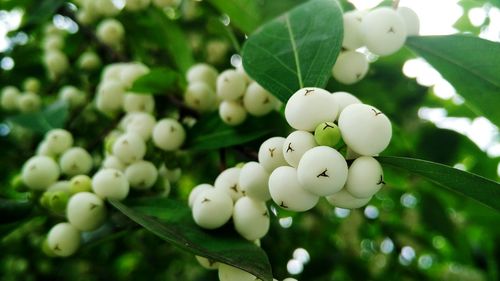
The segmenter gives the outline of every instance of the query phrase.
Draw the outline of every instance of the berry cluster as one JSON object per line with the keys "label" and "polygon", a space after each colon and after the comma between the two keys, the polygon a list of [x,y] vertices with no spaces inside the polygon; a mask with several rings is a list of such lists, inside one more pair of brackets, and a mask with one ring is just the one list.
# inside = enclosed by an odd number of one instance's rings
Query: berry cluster
{"label": "berry cluster", "polygon": [[206,64],[198,64],[191,67],[187,72],[186,77],[189,84],[185,92],[185,103],[190,107],[200,112],[206,112],[213,111],[218,107],[219,114],[223,122],[234,127],[244,122],[247,117],[247,113],[254,116],[262,116],[267,114],[279,106],[278,100],[256,82],[251,80],[241,66],[235,69],[228,69],[219,74],[216,69]]}
{"label": "berry cluster", "polygon": [[333,77],[338,81],[344,84],[352,84],[357,82],[364,78],[368,71],[369,65],[366,55],[356,50],[362,47],[366,47],[370,53],[380,56],[388,56],[398,51],[405,43],[407,36],[418,35],[419,31],[419,21],[418,17],[414,11],[406,7],[400,7],[396,9],[392,9],[388,7],[381,7],[368,11],[362,11],[358,10],[346,12],[343,16],[344,36],[342,44],[344,50],[339,56],[332,70]]}
{"label": "berry cluster", "polygon": [[0,101],[1,108],[7,111],[18,111],[22,113],[36,112],[41,108],[42,102],[39,93],[41,85],[39,80],[35,78],[26,78],[23,83],[23,93],[17,87],[13,86],[7,86],[2,89]]}

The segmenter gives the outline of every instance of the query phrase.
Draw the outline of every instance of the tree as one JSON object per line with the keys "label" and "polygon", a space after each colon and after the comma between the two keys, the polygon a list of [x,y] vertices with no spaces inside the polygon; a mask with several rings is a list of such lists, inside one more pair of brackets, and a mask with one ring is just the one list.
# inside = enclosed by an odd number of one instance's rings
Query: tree
{"label": "tree", "polygon": [[[410,10],[398,7],[399,1],[387,1],[368,12],[356,11],[349,2],[332,0],[288,1],[191,1],[130,0],[30,1],[2,1],[1,17],[5,19],[9,43],[1,55],[2,81],[0,140],[3,149],[0,200],[1,263],[5,280],[33,279],[204,280],[268,280],[292,277],[302,280],[435,280],[498,280],[499,248],[498,156],[490,156],[464,135],[424,120],[426,110],[489,124],[498,139],[500,71],[500,44],[478,37],[494,17],[473,26],[465,12],[455,25],[460,34],[436,36],[418,36],[418,20]],[[437,98],[433,90],[402,74],[403,65],[418,56],[429,62],[455,89],[464,101]],[[486,4],[464,0],[459,2],[465,11],[498,10],[496,1]],[[23,15],[18,27],[14,21]]]}

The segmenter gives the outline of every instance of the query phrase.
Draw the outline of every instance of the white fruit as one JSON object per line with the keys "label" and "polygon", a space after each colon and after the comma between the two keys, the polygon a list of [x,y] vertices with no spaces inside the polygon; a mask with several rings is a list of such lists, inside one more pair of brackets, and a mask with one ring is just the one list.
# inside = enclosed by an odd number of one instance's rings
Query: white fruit
{"label": "white fruit", "polygon": [[218,77],[216,83],[216,92],[218,97],[225,100],[230,101],[234,101],[240,98],[244,95],[246,87],[246,81],[244,75],[237,71],[233,69],[228,69],[221,73]]}
{"label": "white fruit", "polygon": [[18,101],[20,94],[19,90],[15,87],[11,86],[7,86],[2,89],[2,93],[0,103],[2,108],[6,110],[13,110],[17,109]]}
{"label": "white fruit", "polygon": [[284,143],[282,148],[282,152],[286,161],[289,165],[293,167],[297,167],[301,158],[306,151],[316,146],[317,145],[315,141],[314,137],[311,133],[304,131],[295,131],[288,135]]}
{"label": "white fruit", "polygon": [[152,187],[155,183],[157,179],[158,175],[158,171],[156,167],[151,162],[147,161],[138,161],[128,166],[125,171],[125,175],[130,184],[130,187],[135,189],[142,190],[148,189]]}
{"label": "white fruit", "polygon": [[243,270],[226,264],[220,263],[219,267],[218,272],[219,281],[255,281],[256,277],[253,275]]}
{"label": "white fruit", "polygon": [[367,59],[365,55],[361,53],[354,51],[346,51],[341,53],[338,57],[332,70],[333,77],[339,82],[345,84],[353,84],[359,81],[364,78],[367,73],[369,68],[369,64]]}
{"label": "white fruit", "polygon": [[342,155],[336,149],[326,146],[318,146],[307,151],[302,157],[297,168],[297,174],[298,180],[302,187],[310,192],[319,196],[325,196],[333,194],[341,190],[346,182],[348,175],[348,168],[347,163]]}
{"label": "white fruit", "polygon": [[169,118],[165,118],[158,121],[154,127],[152,136],[154,144],[161,149],[167,151],[173,151],[179,149],[182,145],[186,137],[186,133],[183,127],[177,120]]}
{"label": "white fruit", "polygon": [[150,113],[154,111],[155,103],[154,98],[150,95],[146,94],[142,94],[127,92],[124,96],[123,104],[123,108],[125,112],[129,113],[134,112],[145,112]]}
{"label": "white fruit", "polygon": [[80,68],[88,71],[93,70],[97,68],[101,65],[101,60],[99,56],[94,52],[90,51],[85,51],[87,52],[82,53],[78,59],[77,63],[79,67]]}
{"label": "white fruit", "polygon": [[347,181],[345,188],[352,196],[359,198],[365,198],[373,196],[376,193],[384,186],[383,173],[382,168],[378,161],[372,157],[366,156],[362,156],[353,161],[349,169]]}
{"label": "white fruit", "polygon": [[111,168],[116,169],[122,171],[124,171],[126,167],[126,165],[117,157],[113,155],[107,155],[102,163],[102,167],[105,168]]}
{"label": "white fruit", "polygon": [[91,155],[84,149],[80,147],[74,147],[69,149],[64,152],[59,160],[60,167],[62,173],[69,176],[73,176],[81,174],[88,174],[92,168],[93,164],[93,160]]}
{"label": "white fruit", "polygon": [[99,85],[96,97],[96,105],[99,110],[106,113],[110,113],[115,112],[121,109],[123,105],[124,95],[124,88],[123,84],[117,81],[110,80],[104,82]]}
{"label": "white fruit", "polygon": [[208,270],[213,270],[218,269],[219,265],[219,263],[210,259],[203,257],[199,256],[195,256],[196,259],[200,265],[204,268]]}
{"label": "white fruit", "polygon": [[356,50],[364,45],[363,39],[363,35],[361,32],[361,24],[363,17],[365,13],[363,11],[355,10],[346,12],[343,16],[344,36],[342,44],[342,47],[349,50]]}
{"label": "white fruit", "polygon": [[237,71],[244,76],[247,84],[249,84],[253,82],[252,78],[248,75],[246,71],[244,70],[243,63],[241,63],[236,67],[236,71]]}
{"label": "white fruit", "polygon": [[383,151],[389,144],[392,134],[392,129],[391,124],[387,116],[372,106],[364,104],[353,104],[348,106],[344,109],[339,117],[338,125],[344,141],[349,148],[361,155],[369,156],[373,156]]}
{"label": "white fruit", "polygon": [[332,195],[326,197],[327,201],[332,205],[336,207],[348,209],[354,209],[359,208],[364,206],[370,201],[372,197],[364,198],[357,198],[351,195],[346,189],[342,189],[342,190]]}
{"label": "white fruit", "polygon": [[121,82],[125,84],[127,87],[131,87],[133,85],[134,81],[138,79],[140,77],[148,73],[149,73],[149,68],[145,65],[141,63],[137,62],[130,62],[132,63],[127,63],[122,66],[119,76]]}
{"label": "white fruit", "polygon": [[28,92],[39,93],[41,86],[41,84],[39,80],[33,77],[28,77],[30,78],[26,78],[23,82],[23,85],[24,91]]}
{"label": "white fruit", "polygon": [[52,158],[45,156],[33,156],[23,165],[22,172],[22,179],[24,184],[30,188],[34,190],[43,190],[48,188],[52,183],[56,182],[60,175],[59,168],[57,164]]}
{"label": "white fruit", "polygon": [[216,101],[216,95],[212,89],[207,83],[203,82],[194,82],[189,84],[184,95],[184,98],[186,105],[198,111],[203,112],[209,111],[213,108]]}
{"label": "white fruit", "polygon": [[116,1],[110,0],[96,0],[92,1],[92,3],[93,8],[94,6],[95,11],[102,15],[107,16],[113,16],[117,15],[120,11],[116,5],[113,3]]}
{"label": "white fruit", "polygon": [[114,81],[122,83],[121,82],[121,73],[126,63],[114,63],[105,66],[101,75],[101,81],[109,82],[110,81]]}
{"label": "white fruit", "polygon": [[43,141],[39,143],[36,150],[36,155],[41,155],[48,156],[52,158],[55,158],[57,155],[51,150],[50,149],[48,143],[45,141]]}
{"label": "white fruit", "polygon": [[90,10],[91,9],[86,9],[82,8],[77,11],[76,17],[78,21],[82,24],[86,25],[90,25],[95,22],[96,18],[97,20],[97,15]]}
{"label": "white fruit", "polygon": [[138,11],[144,9],[149,6],[149,5],[151,1],[149,0],[126,0],[125,6],[125,10],[134,11]]}
{"label": "white fruit", "polygon": [[74,254],[79,247],[81,238],[80,237],[80,233],[75,227],[68,223],[60,223],[51,228],[48,234],[47,238],[47,242],[49,246],[53,253],[59,256],[66,257]]}
{"label": "white fruit", "polygon": [[243,196],[242,191],[238,183],[240,174],[241,168],[236,167],[232,167],[227,169],[220,173],[218,177],[215,180],[214,185],[215,189],[221,190],[227,193],[231,198],[234,202]]}
{"label": "white fruit", "polygon": [[197,82],[201,82],[205,83],[215,90],[216,81],[218,76],[218,71],[213,67],[207,64],[201,63],[200,64],[196,64],[190,67],[186,74],[186,78],[189,83],[189,84]]}
{"label": "white fruit", "polygon": [[261,165],[270,173],[275,169],[280,166],[284,166],[288,165],[284,157],[283,152],[283,147],[286,139],[282,137],[273,137],[268,139],[262,143],[259,149],[258,156],[258,160]]}
{"label": "white fruit", "polygon": [[233,213],[233,221],[236,231],[247,240],[252,241],[264,237],[267,233],[269,229],[270,223],[269,213],[266,206],[265,202],[244,196],[237,200],[234,206]]}
{"label": "white fruit", "polygon": [[67,56],[62,52],[54,49],[49,51],[44,54],[44,62],[48,70],[52,75],[57,76],[58,76],[64,73],[69,67],[69,62]]}
{"label": "white fruit", "polygon": [[120,159],[123,163],[128,164],[138,161],[142,159],[146,153],[146,145],[143,138],[139,135],[133,132],[129,132],[116,139],[112,148],[113,154]]}
{"label": "white fruit", "polygon": [[93,193],[89,192],[79,192],[71,197],[67,204],[66,211],[66,215],[69,223],[76,227],[79,231],[91,231],[96,229],[103,224],[106,217],[106,208],[103,200]]}
{"label": "white fruit", "polygon": [[160,8],[172,7],[173,8],[177,7],[180,3],[182,1],[178,0],[152,0],[153,5],[154,5]]}
{"label": "white fruit", "polygon": [[314,131],[318,124],[328,121],[333,121],[336,119],[338,112],[338,106],[329,91],[318,88],[310,88],[302,88],[293,94],[288,101],[285,107],[285,117],[289,125],[293,128],[299,130]]}
{"label": "white fruit", "polygon": [[387,7],[383,7],[374,9],[364,16],[362,21],[361,28],[364,38],[365,45],[372,53],[383,56],[389,55],[399,50],[403,45],[407,37],[406,25],[403,20],[394,9]]}
{"label": "white fruit", "polygon": [[129,190],[129,184],[125,176],[121,171],[114,169],[102,169],[95,174],[92,178],[92,190],[100,197],[104,199],[112,199],[121,200],[127,197]]}
{"label": "white fruit", "polygon": [[238,183],[243,194],[249,197],[262,201],[266,201],[270,199],[270,195],[268,185],[269,173],[260,163],[256,162],[248,162],[241,167]]}
{"label": "white fruit", "polygon": [[18,108],[21,112],[25,113],[34,112],[39,110],[42,102],[40,96],[34,93],[30,92],[25,92],[19,96],[17,100],[18,104]]}
{"label": "white fruit", "polygon": [[103,43],[111,46],[115,46],[119,44],[122,40],[124,36],[125,32],[123,25],[117,20],[113,19],[106,19],[98,24],[96,34],[97,38]]}
{"label": "white fruit", "polygon": [[192,213],[194,220],[200,227],[208,229],[214,229],[220,227],[229,221],[231,217],[233,209],[233,202],[228,194],[222,190],[214,188],[205,190],[199,194],[193,204]]}
{"label": "white fruit", "polygon": [[220,103],[219,108],[219,115],[224,123],[229,125],[234,126],[238,125],[244,122],[247,116],[247,112],[240,102],[236,101],[227,101],[225,100]]}
{"label": "white fruit", "polygon": [[85,99],[86,99],[85,93],[84,93],[73,86],[65,86],[60,89],[58,96],[60,100],[67,102],[70,107],[76,107],[81,105],[85,103]]}
{"label": "white fruit", "polygon": [[420,23],[418,15],[411,9],[407,7],[398,7],[397,12],[401,18],[402,18],[405,23],[407,32],[407,36],[414,36],[419,35],[420,25]]}
{"label": "white fruit", "polygon": [[245,94],[243,98],[243,105],[246,110],[250,114],[256,116],[262,116],[267,114],[273,110],[276,106],[277,102],[276,98],[273,96],[266,90],[256,82],[252,82],[247,88]]}
{"label": "white fruit", "polygon": [[358,98],[351,94],[347,92],[338,91],[340,92],[336,92],[332,93],[333,98],[334,96],[335,101],[338,105],[339,109],[339,117],[344,108],[351,104],[363,103],[358,99]]}
{"label": "white fruit", "polygon": [[51,192],[62,191],[68,193],[70,193],[70,181],[56,181],[56,182],[52,184],[47,188],[47,192]]}
{"label": "white fruit", "polygon": [[299,212],[304,212],[314,207],[317,203],[320,197],[304,189],[298,181],[296,168],[286,166],[282,166],[275,169],[271,174],[269,180],[269,191],[274,202],[281,207],[288,210]]}
{"label": "white fruit", "polygon": [[204,191],[209,189],[213,189],[214,188],[212,185],[208,184],[201,184],[194,187],[189,194],[188,201],[188,205],[191,209],[192,208],[195,201],[199,194],[200,194]]}
{"label": "white fruit", "polygon": [[145,141],[149,140],[153,132],[154,127],[156,123],[155,117],[148,113],[136,112],[128,115],[130,118],[126,124],[124,129],[127,132],[135,133],[142,137]]}
{"label": "white fruit", "polygon": [[64,40],[62,36],[58,35],[50,35],[45,38],[43,42],[43,49],[49,51],[55,49],[62,49],[64,46]]}

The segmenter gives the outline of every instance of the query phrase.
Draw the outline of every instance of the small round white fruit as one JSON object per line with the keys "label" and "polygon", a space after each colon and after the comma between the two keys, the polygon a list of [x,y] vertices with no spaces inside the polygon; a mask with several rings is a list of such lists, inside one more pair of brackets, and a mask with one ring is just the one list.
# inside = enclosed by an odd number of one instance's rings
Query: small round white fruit
{"label": "small round white fruit", "polygon": [[243,96],[246,88],[246,83],[245,76],[240,73],[234,69],[228,69],[221,73],[218,77],[216,83],[216,92],[218,97],[225,100],[230,101],[234,101],[238,99]]}
{"label": "small round white fruit", "polygon": [[124,88],[123,84],[117,81],[110,80],[100,84],[97,91],[96,100],[96,106],[99,111],[106,113],[111,113],[116,112],[122,109],[124,97]]}
{"label": "small round white fruit", "polygon": [[319,88],[312,88],[302,88],[293,94],[288,101],[285,107],[285,117],[289,125],[294,129],[308,131],[314,131],[318,124],[328,121],[333,121],[336,119],[338,112],[338,107],[330,92]]}
{"label": "small round white fruit", "polygon": [[284,166],[288,165],[284,157],[283,152],[283,147],[286,139],[282,137],[272,137],[263,142],[260,147],[258,153],[258,160],[261,165],[270,173],[275,169],[280,166]]}
{"label": "small round white fruit", "polygon": [[405,23],[408,37],[409,36],[414,36],[419,35],[420,25],[419,17],[418,16],[415,11],[407,7],[398,7],[397,12],[401,18],[402,18]]}
{"label": "small round white fruit", "polygon": [[377,109],[369,105],[363,104],[351,104],[344,109],[339,117],[338,124],[344,141],[349,148],[361,155],[369,156],[373,156],[383,151],[389,144],[392,134],[392,129],[391,124],[387,116]]}
{"label": "small round white fruit", "polygon": [[224,123],[233,126],[239,125],[245,121],[247,116],[247,112],[241,103],[237,101],[227,101],[225,100],[220,103],[219,108],[219,115]]}
{"label": "small round white fruit", "polygon": [[55,161],[51,157],[44,156],[38,155],[40,156],[34,156],[27,161],[23,166],[22,173],[22,179],[24,184],[30,188],[34,190],[43,190],[48,188],[52,183],[56,182],[60,174],[59,167]]}
{"label": "small round white fruit", "polygon": [[79,247],[81,239],[80,236],[80,232],[73,226],[69,223],[59,223],[51,228],[48,234],[47,238],[47,242],[49,247],[55,255],[65,257],[69,256],[75,253]]}
{"label": "small round white fruit", "polygon": [[238,183],[242,192],[247,196],[261,201],[266,201],[270,199],[270,195],[268,185],[269,173],[260,163],[251,161],[245,164],[241,168]]}
{"label": "small round white fruit", "polygon": [[78,67],[84,70],[88,71],[96,69],[101,65],[101,60],[98,55],[94,52],[90,51],[85,51],[87,52],[82,53],[78,59]]}
{"label": "small round white fruit", "polygon": [[364,206],[370,201],[372,197],[364,198],[357,198],[351,195],[346,189],[342,189],[342,190],[336,193],[326,197],[327,201],[332,205],[336,207],[347,209],[354,209],[359,208]]}
{"label": "small round white fruit", "polygon": [[155,183],[157,179],[158,175],[158,171],[156,167],[151,162],[147,161],[138,161],[128,166],[125,171],[125,175],[130,184],[130,187],[139,190],[143,190],[151,188]]}
{"label": "small round white fruit", "polygon": [[92,178],[92,190],[100,197],[104,199],[111,199],[122,200],[127,197],[129,190],[129,183],[126,178],[124,174],[120,171],[115,169],[102,169],[95,174]]}
{"label": "small round white fruit", "polygon": [[344,36],[342,44],[343,47],[349,50],[355,50],[363,46],[364,44],[363,40],[363,36],[361,32],[361,24],[363,17],[365,13],[362,11],[356,10],[346,12],[343,16]]}
{"label": "small round white fruit", "polygon": [[145,94],[141,94],[130,92],[124,93],[123,102],[123,107],[124,111],[128,113],[133,112],[146,112],[150,113],[154,111],[155,103],[154,99],[151,95]]}
{"label": "small round white fruit", "polygon": [[143,138],[137,134],[132,132],[128,132],[117,139],[115,141],[112,148],[113,154],[120,159],[123,163],[128,164],[138,161],[142,159],[146,153],[146,145]]}
{"label": "small round white fruit", "polygon": [[199,256],[195,256],[196,259],[200,265],[204,268],[208,270],[213,270],[218,269],[219,265],[219,263],[213,260],[203,257]]}
{"label": "small round white fruit", "polygon": [[343,51],[338,57],[336,62],[332,69],[332,74],[335,79],[339,82],[345,84],[353,84],[359,81],[364,78],[367,73],[369,68],[369,64],[367,59],[365,55],[361,53],[354,51]]}
{"label": "small round white fruit", "polygon": [[218,272],[219,281],[255,281],[256,277],[253,275],[243,270],[226,264],[220,263],[219,267]]}
{"label": "small round white fruit", "polygon": [[259,239],[265,236],[269,230],[270,222],[269,214],[265,202],[247,197],[245,196],[238,199],[234,205],[233,214],[233,221],[236,231],[247,240],[252,241]]}
{"label": "small round white fruit", "polygon": [[99,40],[105,44],[112,46],[118,45],[123,39],[125,32],[125,30],[123,26],[118,20],[109,18],[111,19],[106,19],[99,23],[97,27],[96,35]]}
{"label": "small round white fruit", "polygon": [[246,110],[250,114],[254,116],[261,116],[265,115],[269,113],[276,107],[277,101],[275,97],[265,89],[256,82],[252,82],[247,88],[243,98],[243,105]]}
{"label": "small round white fruit", "polygon": [[101,165],[102,165],[102,168],[111,168],[123,171],[125,170],[126,166],[119,158],[113,155],[107,155]]}
{"label": "small round white fruit", "polygon": [[183,127],[177,120],[169,118],[165,118],[158,121],[155,126],[153,130],[152,138],[155,145],[161,149],[167,151],[171,151],[179,149],[182,145],[186,137],[186,133]]}
{"label": "small round white fruit", "polygon": [[198,111],[203,112],[210,111],[214,106],[217,100],[215,92],[212,89],[207,83],[203,82],[194,82],[189,84],[184,95],[184,99],[186,103],[186,105]]}
{"label": "small round white fruit", "polygon": [[230,196],[225,191],[215,188],[213,189],[208,189],[203,191],[199,194],[194,202],[192,210],[193,219],[200,227],[208,229],[214,229],[220,227],[229,221],[231,217],[233,209],[233,202]]}
{"label": "small round white fruit", "polygon": [[106,217],[106,208],[103,200],[93,193],[89,192],[79,192],[71,197],[67,205],[66,210],[66,214],[68,221],[80,231],[91,231],[96,229],[102,225]]}
{"label": "small round white fruit", "polygon": [[131,118],[126,123],[125,127],[125,131],[137,134],[142,137],[145,141],[149,140],[152,134],[154,127],[156,123],[154,116],[148,113],[138,112],[133,112],[129,117]]}
{"label": "small round white fruit", "polygon": [[60,167],[62,173],[69,176],[73,176],[81,174],[87,174],[91,171],[93,164],[93,160],[91,155],[84,149],[80,147],[73,147],[64,152],[59,160]]}
{"label": "small round white fruit", "polygon": [[70,107],[76,107],[82,105],[85,101],[86,97],[84,93],[73,86],[65,86],[60,89],[60,90],[58,94],[59,99],[68,103]]}
{"label": "small round white fruit", "polygon": [[191,209],[192,208],[195,201],[199,194],[200,194],[205,190],[211,189],[215,188],[211,185],[209,184],[201,184],[194,187],[189,194],[188,201],[188,205]]}
{"label": "small round white fruit", "polygon": [[186,78],[187,80],[190,84],[196,82],[202,82],[207,84],[213,89],[215,89],[216,82],[218,75],[218,71],[213,67],[207,64],[201,63],[193,65],[189,68],[186,74]]}
{"label": "small round white fruit", "polygon": [[336,149],[326,146],[318,146],[307,151],[302,157],[297,168],[297,174],[298,180],[304,189],[319,196],[325,196],[333,194],[341,190],[345,184],[348,176],[348,168],[347,163],[342,155]]}
{"label": "small round white fruit", "polygon": [[17,100],[18,105],[17,103],[18,108],[21,112],[26,113],[34,112],[39,110],[42,102],[40,96],[34,93],[30,92],[25,92],[19,96]]}
{"label": "small round white fruit", "polygon": [[61,51],[52,49],[44,54],[44,62],[47,68],[47,69],[51,75],[58,76],[62,74],[68,69],[70,65],[67,56],[62,52]]}
{"label": "small round white fruit", "polygon": [[374,195],[384,186],[383,173],[382,167],[378,161],[372,157],[366,156],[362,156],[353,161],[349,169],[347,181],[345,188],[352,196],[359,198],[365,198],[370,197]]}
{"label": "small round white fruit", "polygon": [[344,108],[351,104],[363,103],[358,99],[358,98],[351,94],[347,92],[340,91],[338,92],[331,93],[338,105],[339,109],[339,117]]}
{"label": "small round white fruit", "polygon": [[41,85],[40,81],[36,78],[32,77],[27,77],[23,82],[23,87],[24,91],[28,92],[39,93],[41,86]]}
{"label": "small round white fruit", "polygon": [[293,167],[297,167],[301,158],[305,152],[317,145],[315,141],[314,137],[311,133],[304,131],[295,131],[288,135],[284,143],[282,150],[285,159],[289,165]]}
{"label": "small round white fruit", "polygon": [[221,190],[227,193],[231,198],[234,202],[244,195],[239,185],[239,179],[241,168],[236,167],[232,167],[227,169],[220,173],[218,177],[215,180],[214,185],[215,189]]}
{"label": "small round white fruit", "polygon": [[389,55],[399,50],[405,42],[407,35],[406,24],[399,14],[394,9],[387,7],[382,7],[374,9],[364,16],[361,24],[361,28],[364,40],[366,46],[372,53],[383,56]]}
{"label": "small round white fruit", "polygon": [[2,108],[6,110],[13,110],[17,109],[18,101],[18,100],[20,96],[20,91],[16,88],[12,86],[7,86],[2,89],[2,93],[0,103]]}
{"label": "small round white fruit", "polygon": [[317,203],[320,197],[304,189],[299,182],[297,176],[297,172],[295,168],[287,166],[282,166],[275,169],[271,174],[269,178],[269,191],[274,202],[281,207],[288,210],[299,212],[304,212],[314,207]]}
{"label": "small round white fruit", "polygon": [[49,150],[55,154],[60,154],[64,152],[70,148],[73,144],[73,139],[72,134],[68,131],[64,129],[53,129],[48,132],[47,132],[45,136],[45,140],[44,140],[47,145]]}

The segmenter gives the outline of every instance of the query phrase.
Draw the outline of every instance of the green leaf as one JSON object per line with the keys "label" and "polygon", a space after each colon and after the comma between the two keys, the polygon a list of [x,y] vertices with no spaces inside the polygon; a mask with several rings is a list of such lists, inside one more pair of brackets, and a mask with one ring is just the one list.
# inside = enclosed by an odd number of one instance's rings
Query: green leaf
{"label": "green leaf", "polygon": [[21,114],[13,116],[7,119],[9,121],[13,123],[31,130],[36,133],[44,134],[50,130],[56,128],[62,128],[68,116],[69,111],[68,106],[65,102],[55,102],[41,111],[37,112]]}
{"label": "green leaf", "polygon": [[260,25],[261,21],[261,17],[257,5],[257,1],[251,0],[233,0],[229,1],[225,0],[208,0],[213,5],[222,13],[227,14],[230,18],[231,22],[237,27],[246,33],[250,33],[254,30]]}
{"label": "green leaf", "polygon": [[188,132],[187,142],[184,147],[194,150],[209,150],[232,146],[248,142],[272,133],[279,134],[279,129],[288,127],[284,122],[282,117],[277,113],[272,113],[263,117],[255,117],[249,118],[242,124],[238,126],[230,126],[224,123],[220,118],[218,114],[213,114],[199,120]]}
{"label": "green leaf", "polygon": [[138,78],[133,84],[129,91],[134,92],[140,94],[163,94],[170,89],[176,85],[177,79],[178,77],[176,72],[168,68],[152,68],[150,72]]}
{"label": "green leaf", "polygon": [[483,115],[497,125],[500,125],[500,110],[497,109],[500,102],[500,44],[475,37],[467,35],[451,35],[447,36],[439,36],[409,37],[406,44],[414,51],[425,59],[449,81],[456,89],[459,94],[465,99],[467,104],[479,115]]}
{"label": "green leaf", "polygon": [[341,8],[335,0],[312,0],[295,8],[279,17],[264,25],[248,38],[243,48],[243,60],[244,68],[252,78],[284,102],[297,90],[304,87],[324,87],[331,76],[331,70],[340,51],[343,37],[343,24]]}
{"label": "green leaf", "polygon": [[445,165],[424,160],[401,157],[390,157],[377,157],[381,163],[403,169],[421,176],[442,187],[448,188],[453,191],[473,199],[499,211],[500,209],[500,201],[497,199],[500,198],[500,184],[496,182],[474,174],[450,167]]}
{"label": "green leaf", "polygon": [[35,28],[39,26],[43,23],[51,18],[54,14],[65,2],[64,0],[46,0],[42,1],[33,1],[32,6],[28,8],[24,15],[27,15],[27,19],[25,20],[25,24],[22,28]]}
{"label": "green leaf", "polygon": [[33,204],[31,201],[23,200],[13,200],[0,198],[0,212],[3,216],[0,216],[0,224],[12,223],[22,219],[28,216],[31,212],[33,208]]}
{"label": "green leaf", "polygon": [[196,225],[192,218],[190,209],[186,205],[174,200],[165,198],[145,198],[127,202],[126,204],[113,200],[109,200],[112,205],[132,220],[166,241],[178,247],[191,253],[240,268],[252,274],[265,281],[272,281],[271,267],[267,256],[263,250],[252,243],[241,238],[234,231],[230,233],[218,231],[207,231],[202,229]]}

